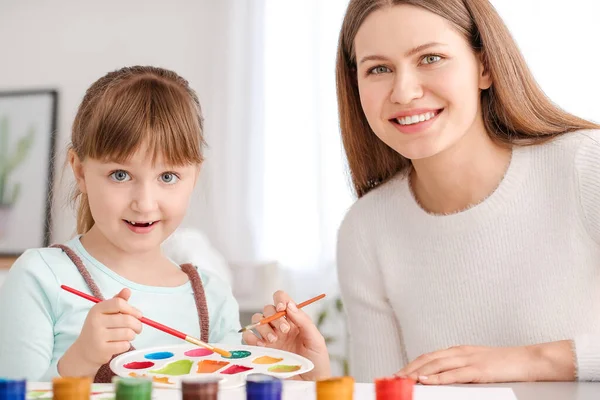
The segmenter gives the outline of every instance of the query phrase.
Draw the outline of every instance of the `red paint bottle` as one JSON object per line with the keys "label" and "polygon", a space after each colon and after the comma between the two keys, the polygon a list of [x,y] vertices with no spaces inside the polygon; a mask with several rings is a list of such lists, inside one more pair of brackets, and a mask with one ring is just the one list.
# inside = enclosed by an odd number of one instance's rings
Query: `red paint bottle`
{"label": "red paint bottle", "polygon": [[409,378],[393,377],[375,379],[376,400],[412,400],[413,396],[415,381]]}

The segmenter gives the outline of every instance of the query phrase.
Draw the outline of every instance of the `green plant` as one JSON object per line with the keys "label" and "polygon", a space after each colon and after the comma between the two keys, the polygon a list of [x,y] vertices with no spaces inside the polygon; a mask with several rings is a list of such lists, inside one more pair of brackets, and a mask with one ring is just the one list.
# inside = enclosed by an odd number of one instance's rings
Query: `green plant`
{"label": "green plant", "polygon": [[19,197],[21,189],[20,181],[15,183],[10,187],[8,180],[10,175],[16,167],[20,165],[26,158],[33,144],[34,140],[35,131],[33,127],[29,128],[26,134],[18,140],[14,151],[9,152],[9,122],[7,116],[0,118],[0,206],[10,206],[14,204]]}
{"label": "green plant", "polygon": [[[324,333],[329,329],[326,329],[326,324],[330,321],[336,319],[345,321],[345,319],[343,303],[340,297],[335,297],[332,301],[326,302],[324,307],[318,314],[316,318],[317,319],[316,324],[317,328],[323,333],[327,347],[338,342],[340,338],[330,334]],[[330,352],[330,359],[334,362],[339,363],[342,369],[343,374],[347,377],[350,373],[349,368],[348,351],[347,340],[344,349],[344,354],[341,355]],[[334,326],[339,328],[340,324],[335,324]]]}

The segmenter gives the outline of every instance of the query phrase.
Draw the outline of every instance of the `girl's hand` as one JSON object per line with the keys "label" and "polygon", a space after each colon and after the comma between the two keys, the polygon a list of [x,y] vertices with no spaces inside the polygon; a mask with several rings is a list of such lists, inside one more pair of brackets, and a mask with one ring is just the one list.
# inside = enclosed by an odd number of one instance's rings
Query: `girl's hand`
{"label": "girl's hand", "polygon": [[536,381],[572,381],[575,377],[575,367],[573,351],[569,340],[528,346],[501,348],[469,346],[459,346],[422,355],[398,372],[397,375],[409,377],[423,384],[436,385],[466,383],[490,383]]}
{"label": "girl's hand", "polygon": [[243,338],[247,344],[279,349],[297,354],[307,358],[312,361],[315,366],[313,370],[300,376],[303,380],[313,380],[327,378],[331,376],[330,361],[324,338],[310,318],[305,312],[298,308],[289,296],[284,291],[278,291],[273,295],[274,305],[268,305],[264,307],[263,314],[254,314],[252,318],[252,324],[257,322],[280,311],[286,311],[286,316],[278,319],[268,324],[262,325],[256,328],[261,337],[257,337],[252,331],[244,331]]}
{"label": "girl's hand", "polygon": [[100,302],[91,308],[87,316],[79,336],[58,362],[58,371],[61,376],[93,376],[102,365],[110,361],[113,356],[128,351],[130,347],[130,342],[142,331],[141,312],[130,305],[127,301],[131,294],[130,289],[124,289],[111,299]]}

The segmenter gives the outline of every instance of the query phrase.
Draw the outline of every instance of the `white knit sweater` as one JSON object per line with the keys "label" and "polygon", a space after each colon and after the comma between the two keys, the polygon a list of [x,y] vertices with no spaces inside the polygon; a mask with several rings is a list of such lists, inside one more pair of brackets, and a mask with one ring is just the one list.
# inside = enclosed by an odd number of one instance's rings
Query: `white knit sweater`
{"label": "white knit sweater", "polygon": [[371,382],[374,378],[392,374],[421,354],[457,345],[516,346],[570,339],[574,340],[579,380],[600,380],[600,131],[579,131],[543,145],[515,148],[506,175],[497,189],[483,202],[463,212],[441,216],[428,215],[416,202],[405,178],[397,177],[366,194],[352,206],[340,228],[338,242],[338,273],[350,331],[352,375],[360,382]]}

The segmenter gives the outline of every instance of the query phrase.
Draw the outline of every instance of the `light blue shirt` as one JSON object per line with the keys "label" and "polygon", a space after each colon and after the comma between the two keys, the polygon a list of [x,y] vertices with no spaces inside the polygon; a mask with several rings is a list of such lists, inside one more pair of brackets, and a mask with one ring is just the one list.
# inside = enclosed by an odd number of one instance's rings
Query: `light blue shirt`
{"label": "light blue shirt", "polygon": [[[15,261],[4,284],[0,289],[0,377],[16,379],[21,378],[36,381],[48,381],[59,375],[57,370],[58,361],[79,335],[88,312],[94,303],[63,290],[59,287],[63,284],[92,295],[76,267],[61,249],[53,248],[29,249]],[[124,288],[129,288],[132,293],[129,302],[141,311],[144,316],[200,339],[198,315],[190,282],[177,287],[157,287],[138,284],[121,277],[94,258],[86,251],[77,237],[66,243],[81,259],[105,298],[111,298]],[[210,320],[209,343],[241,344],[241,339],[238,305],[228,284],[214,275],[199,271],[205,292]],[[131,344],[137,349],[141,349],[164,345],[186,343],[181,340],[144,324],[142,331]]]}

